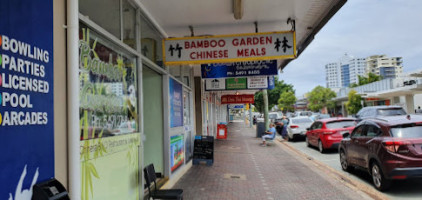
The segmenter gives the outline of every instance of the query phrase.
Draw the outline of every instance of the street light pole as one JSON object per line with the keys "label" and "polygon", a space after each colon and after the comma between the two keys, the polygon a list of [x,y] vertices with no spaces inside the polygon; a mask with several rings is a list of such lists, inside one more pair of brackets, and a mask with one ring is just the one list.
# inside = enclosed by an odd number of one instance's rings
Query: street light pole
{"label": "street light pole", "polygon": [[269,129],[269,125],[268,110],[268,98],[267,89],[264,89],[263,92],[264,109],[264,118],[265,126],[265,130],[268,130]]}

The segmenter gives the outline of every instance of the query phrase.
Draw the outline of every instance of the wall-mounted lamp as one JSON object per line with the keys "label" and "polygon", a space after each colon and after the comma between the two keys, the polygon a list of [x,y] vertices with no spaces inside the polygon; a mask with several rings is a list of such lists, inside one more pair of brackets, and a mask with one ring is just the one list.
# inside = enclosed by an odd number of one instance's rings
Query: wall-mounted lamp
{"label": "wall-mounted lamp", "polygon": [[243,5],[242,0],[233,0],[233,9],[234,17],[236,20],[240,20],[242,18],[243,14]]}

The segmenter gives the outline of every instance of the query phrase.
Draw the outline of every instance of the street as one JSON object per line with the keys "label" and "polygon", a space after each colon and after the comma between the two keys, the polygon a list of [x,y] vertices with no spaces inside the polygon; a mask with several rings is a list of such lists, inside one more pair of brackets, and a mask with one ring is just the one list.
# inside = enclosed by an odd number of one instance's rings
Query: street
{"label": "street", "polygon": [[[330,167],[345,176],[354,180],[358,181],[363,184],[373,188],[372,181],[370,175],[363,171],[355,170],[352,174],[343,171],[340,164],[338,151],[334,150],[331,150],[323,154],[322,154],[315,148],[308,148],[303,140],[298,140],[295,142],[283,142],[284,145],[290,146],[302,153],[304,153],[309,159],[313,159],[318,161]],[[422,183],[422,179],[416,179],[412,180],[405,180],[397,181],[393,182],[391,189],[384,193],[387,197],[393,200],[405,200],[422,199],[422,188],[421,190]]]}

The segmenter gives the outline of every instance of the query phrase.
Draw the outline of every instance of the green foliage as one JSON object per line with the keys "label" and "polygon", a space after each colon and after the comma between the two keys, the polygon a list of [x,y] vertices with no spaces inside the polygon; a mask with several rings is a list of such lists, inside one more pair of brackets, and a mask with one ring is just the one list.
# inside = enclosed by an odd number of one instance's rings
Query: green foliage
{"label": "green foliage", "polygon": [[[281,94],[288,91],[294,92],[293,85],[284,83],[284,80],[278,81],[278,77],[275,77],[275,86],[272,90],[268,90],[268,105],[270,110],[275,105],[277,105]],[[254,105],[257,111],[261,112],[262,114],[264,111],[264,106],[262,90],[258,92],[256,92],[254,97],[255,101]]]}
{"label": "green foliage", "polygon": [[[353,83],[348,86],[351,88],[353,88],[359,86],[357,83]],[[358,76],[359,78],[359,75]]]}
{"label": "green foliage", "polygon": [[294,92],[290,91],[286,91],[281,94],[279,99],[278,102],[278,108],[282,110],[283,111],[294,111],[294,105],[297,99],[295,96]]}
{"label": "green foliage", "polygon": [[361,103],[362,99],[363,98],[359,95],[357,93],[355,90],[351,90],[348,95],[348,102],[346,103],[346,107],[350,115],[351,114],[356,114],[362,107]]}
{"label": "green foliage", "polygon": [[372,73],[368,73],[368,77],[358,75],[359,82],[358,84],[359,86],[367,84],[378,81],[382,79],[382,77]]}
{"label": "green foliage", "polygon": [[329,108],[335,108],[335,103],[331,100],[336,97],[336,93],[329,88],[326,88],[321,86],[317,86],[309,93],[308,94],[308,102],[309,100],[308,108],[309,108],[313,111],[317,112],[326,107]]}

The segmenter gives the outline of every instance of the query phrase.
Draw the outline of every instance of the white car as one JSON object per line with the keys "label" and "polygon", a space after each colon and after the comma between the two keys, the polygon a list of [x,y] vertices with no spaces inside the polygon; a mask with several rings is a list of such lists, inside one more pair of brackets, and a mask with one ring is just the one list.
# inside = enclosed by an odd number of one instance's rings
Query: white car
{"label": "white car", "polygon": [[300,116],[298,117],[290,118],[289,121],[289,123],[287,127],[287,132],[289,141],[292,141],[299,137],[306,137],[307,128],[309,128],[313,122],[309,117],[305,116]]}
{"label": "white car", "polygon": [[281,114],[277,112],[270,112],[268,115],[270,121],[273,122],[274,122],[279,119],[282,119],[282,114]]}

